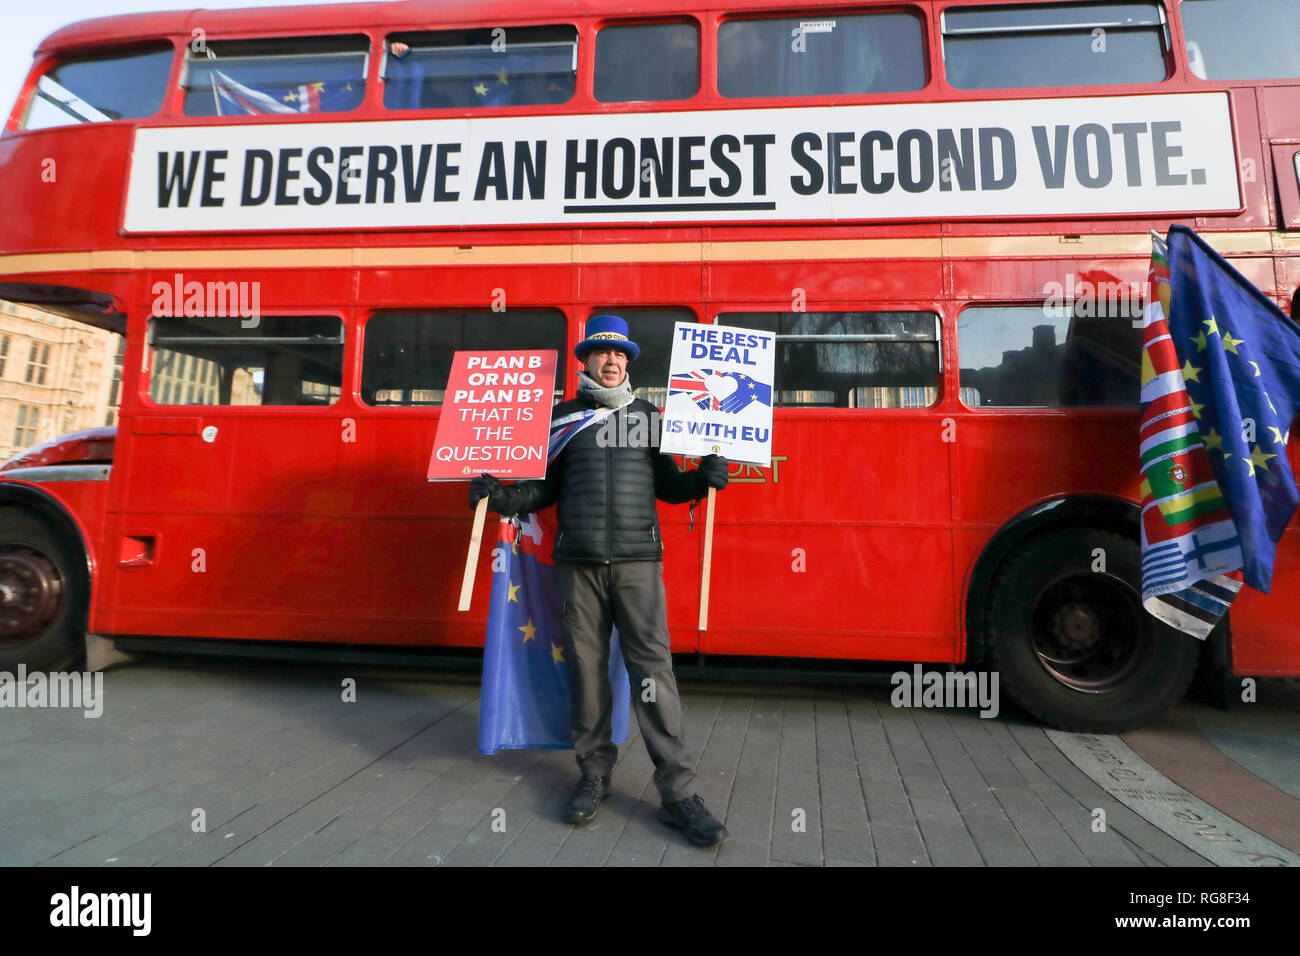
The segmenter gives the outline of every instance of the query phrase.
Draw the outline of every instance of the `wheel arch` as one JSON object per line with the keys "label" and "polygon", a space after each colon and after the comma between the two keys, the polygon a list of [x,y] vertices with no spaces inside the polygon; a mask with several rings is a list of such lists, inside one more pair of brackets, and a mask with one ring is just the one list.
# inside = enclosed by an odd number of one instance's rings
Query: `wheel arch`
{"label": "wheel arch", "polygon": [[1078,527],[1109,531],[1138,540],[1140,536],[1140,508],[1124,498],[1099,495],[1072,495],[1054,498],[1034,505],[1018,514],[1000,528],[981,550],[968,581],[965,597],[966,664],[975,666],[985,659],[987,651],[984,630],[986,603],[990,585],[997,571],[1015,548],[1032,537],[1055,530]]}
{"label": "wheel arch", "polygon": [[17,506],[37,515],[48,525],[60,541],[82,557],[76,564],[83,606],[77,607],[77,624],[83,631],[88,627],[94,572],[94,558],[83,530],[65,503],[39,486],[18,481],[0,481],[0,508]]}

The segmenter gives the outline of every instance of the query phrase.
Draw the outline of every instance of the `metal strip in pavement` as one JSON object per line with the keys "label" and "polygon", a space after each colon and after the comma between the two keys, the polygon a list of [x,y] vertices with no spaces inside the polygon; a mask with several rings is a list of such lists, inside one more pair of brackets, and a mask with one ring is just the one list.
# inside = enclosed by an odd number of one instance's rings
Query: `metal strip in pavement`
{"label": "metal strip in pavement", "polygon": [[1064,755],[1110,795],[1167,834],[1217,866],[1300,866],[1300,856],[1262,836],[1216,809],[1162,775],[1143,760],[1116,735],[1095,735],[1063,732],[1049,729],[1045,733]]}

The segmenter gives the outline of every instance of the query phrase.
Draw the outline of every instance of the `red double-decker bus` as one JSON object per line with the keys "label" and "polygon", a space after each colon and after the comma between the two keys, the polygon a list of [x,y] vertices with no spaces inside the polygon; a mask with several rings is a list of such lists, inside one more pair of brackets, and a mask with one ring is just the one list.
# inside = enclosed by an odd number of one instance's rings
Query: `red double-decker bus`
{"label": "red double-decker bus", "polygon": [[[59,668],[74,662],[86,632],[151,644],[476,648],[482,644],[488,585],[482,574],[471,614],[454,610],[469,520],[464,487],[423,480],[451,357],[460,348],[555,348],[563,358],[562,394],[572,396],[584,320],[606,310],[626,316],[643,351],[630,372],[638,394],[662,404],[673,321],[762,328],[778,335],[772,467],[737,466],[717,506],[708,630],[696,630],[703,539],[681,507],[662,509],[673,651],[712,661],[741,657],[851,671],[870,661],[998,668],[1004,690],[1037,716],[1067,728],[1118,729],[1146,721],[1182,695],[1204,646],[1155,622],[1139,603],[1137,440],[1141,302],[1152,230],[1188,223],[1287,310],[1300,280],[1300,51],[1297,0],[1034,3],[929,2],[653,4],[452,1],[120,15],[67,26],[43,41],[0,143],[0,295],[124,333],[127,341],[119,424],[32,448],[0,471],[0,663]],[[1300,529],[1292,525],[1280,544],[1272,598],[1245,591],[1203,651],[1225,675],[1300,675],[1300,631],[1283,596],[1300,587]]]}

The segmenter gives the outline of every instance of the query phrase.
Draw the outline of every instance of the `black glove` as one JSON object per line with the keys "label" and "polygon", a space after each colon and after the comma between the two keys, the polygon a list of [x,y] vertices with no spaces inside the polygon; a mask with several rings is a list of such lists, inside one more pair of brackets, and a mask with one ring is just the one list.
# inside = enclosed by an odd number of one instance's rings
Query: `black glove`
{"label": "black glove", "polygon": [[724,457],[714,454],[710,454],[702,459],[699,464],[698,469],[706,485],[715,489],[722,489],[726,487],[729,481],[728,472],[728,462]]}
{"label": "black glove", "polygon": [[501,503],[504,487],[498,479],[494,476],[485,473],[471,480],[469,494],[469,501],[471,509],[475,509],[481,498],[489,498],[489,509],[498,510]]}

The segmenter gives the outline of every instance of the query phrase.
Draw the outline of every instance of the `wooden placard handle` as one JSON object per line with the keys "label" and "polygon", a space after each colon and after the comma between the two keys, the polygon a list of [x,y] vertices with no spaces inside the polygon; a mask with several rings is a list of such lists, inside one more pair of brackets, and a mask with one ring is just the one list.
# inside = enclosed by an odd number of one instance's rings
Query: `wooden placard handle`
{"label": "wooden placard handle", "polygon": [[484,529],[489,500],[487,495],[479,500],[476,508],[459,600],[458,610],[462,612],[469,610],[476,573],[477,561]]}
{"label": "wooden placard handle", "polygon": [[702,631],[707,630],[711,563],[712,554],[714,515],[716,488],[710,487],[708,491],[707,512],[705,519],[705,530],[698,630]]}

